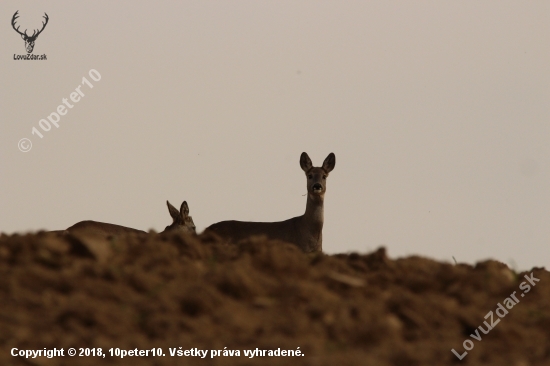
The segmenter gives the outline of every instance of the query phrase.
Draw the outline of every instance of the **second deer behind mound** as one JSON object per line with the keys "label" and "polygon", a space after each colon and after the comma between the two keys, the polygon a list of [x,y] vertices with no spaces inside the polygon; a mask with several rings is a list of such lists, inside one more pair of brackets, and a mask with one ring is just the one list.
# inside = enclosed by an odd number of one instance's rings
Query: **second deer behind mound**
{"label": "second deer behind mound", "polygon": [[264,235],[269,239],[280,240],[294,244],[305,252],[322,251],[322,231],[324,219],[324,197],[326,190],[326,179],[335,166],[335,153],[330,153],[324,161],[322,167],[313,167],[312,162],[307,153],[303,152],[300,158],[300,165],[307,178],[307,196],[306,209],[303,215],[279,222],[259,222],[225,221],[216,223],[205,229],[205,233],[213,233],[232,243],[257,235]]}
{"label": "second deer behind mound", "polygon": [[[146,234],[145,231],[109,223],[100,222],[89,220],[76,223],[63,232],[72,234],[79,233],[85,233],[107,237],[133,233],[142,234]],[[194,234],[196,233],[195,225],[191,216],[189,216],[189,208],[187,203],[185,200],[182,204],[179,211],[167,201],[167,206],[170,214],[173,220],[173,223],[165,228],[164,232],[177,231]]]}

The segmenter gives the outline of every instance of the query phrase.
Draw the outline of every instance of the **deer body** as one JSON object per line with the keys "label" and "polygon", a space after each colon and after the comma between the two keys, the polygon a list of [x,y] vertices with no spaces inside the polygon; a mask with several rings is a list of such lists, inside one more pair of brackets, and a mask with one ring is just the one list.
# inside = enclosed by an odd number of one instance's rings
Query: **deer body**
{"label": "deer body", "polygon": [[145,234],[146,232],[141,230],[135,229],[114,224],[99,222],[90,220],[86,220],[77,223],[66,229],[67,232],[72,234],[80,232],[81,233],[90,232],[94,234],[99,234],[103,236],[114,236],[132,233],[140,233]]}
{"label": "deer body", "polygon": [[[85,220],[87,221],[82,221],[66,229],[65,231],[72,234],[77,233],[90,233],[94,235],[105,236],[115,236],[133,233],[140,234],[146,234],[146,232],[144,231],[114,224]],[[195,233],[195,226],[191,216],[189,216],[189,208],[186,201],[183,202],[179,211],[167,201],[168,210],[173,219],[173,223],[165,228],[163,232],[174,231],[180,231],[190,233]]]}
{"label": "deer body", "polygon": [[205,229],[205,233],[210,232],[218,235],[229,242],[236,243],[251,236],[263,235],[270,239],[280,240],[294,244],[305,252],[322,251],[322,231],[324,219],[324,195],[326,191],[326,179],[335,166],[335,157],[333,153],[329,154],[323,163],[322,167],[313,167],[309,157],[304,151],[300,158],[300,165],[307,177],[307,200],[305,214],[284,221],[276,222],[259,222],[225,221],[214,224]]}

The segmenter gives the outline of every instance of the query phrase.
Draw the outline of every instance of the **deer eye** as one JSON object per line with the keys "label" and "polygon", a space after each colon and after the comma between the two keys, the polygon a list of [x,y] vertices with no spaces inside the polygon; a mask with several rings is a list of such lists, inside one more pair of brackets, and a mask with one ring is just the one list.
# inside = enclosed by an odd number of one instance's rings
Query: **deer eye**
{"label": "deer eye", "polygon": [[324,180],[328,177],[326,175],[323,175],[322,179]]}
{"label": "deer eye", "polygon": [[312,179],[313,178],[312,174],[308,174],[307,178],[308,176],[308,179]]}

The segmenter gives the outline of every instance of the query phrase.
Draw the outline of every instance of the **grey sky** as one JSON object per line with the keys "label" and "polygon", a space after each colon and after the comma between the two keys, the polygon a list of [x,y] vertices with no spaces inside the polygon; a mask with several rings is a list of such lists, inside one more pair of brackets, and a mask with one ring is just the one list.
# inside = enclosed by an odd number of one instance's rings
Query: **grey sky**
{"label": "grey sky", "polygon": [[[496,1],[247,1],[119,2],[97,1],[23,3],[9,0],[0,3],[1,78],[0,111],[0,230],[8,233],[65,228],[86,218],[138,228],[162,230],[171,221],[165,203],[167,198],[177,207],[186,199],[198,230],[220,220],[278,221],[299,215],[305,210],[306,180],[298,164],[301,151],[306,151],[317,167],[330,152],[336,153],[336,166],[329,178],[325,206],[324,249],[329,253],[371,250],[384,244],[392,257],[415,254],[443,260],[473,262],[490,257],[525,269],[535,266],[549,266],[550,170],[550,4],[546,1]],[[22,28],[38,28],[46,11],[50,22],[35,43],[34,55],[47,54],[47,61],[14,61],[13,54],[26,54],[23,40],[11,27],[10,19],[18,9]],[[81,83],[85,76],[94,87],[81,86],[84,97],[48,132],[41,131],[37,121],[50,115]],[[33,150],[23,154],[16,146],[21,138],[30,138]],[[88,73],[91,68],[101,73],[101,81],[92,81]],[[33,126],[43,133],[43,138],[30,134]]]}

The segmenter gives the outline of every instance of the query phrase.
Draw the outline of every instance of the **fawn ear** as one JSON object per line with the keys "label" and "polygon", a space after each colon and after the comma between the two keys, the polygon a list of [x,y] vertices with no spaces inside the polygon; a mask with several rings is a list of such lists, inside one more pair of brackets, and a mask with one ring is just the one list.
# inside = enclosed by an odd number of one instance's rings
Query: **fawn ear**
{"label": "fawn ear", "polygon": [[188,205],[186,201],[184,201],[181,206],[180,210],[182,218],[183,217],[188,217],[189,213],[189,209]]}
{"label": "fawn ear", "polygon": [[167,204],[169,212],[174,221],[175,222],[181,219],[179,218],[181,217],[179,211],[171,204],[167,200]]}
{"label": "fawn ear", "polygon": [[330,153],[324,161],[322,167],[327,173],[328,173],[334,169],[335,165],[335,155],[334,153]]}
{"label": "fawn ear", "polygon": [[312,162],[307,153],[303,152],[300,157],[300,165],[303,171],[307,173],[312,167]]}

